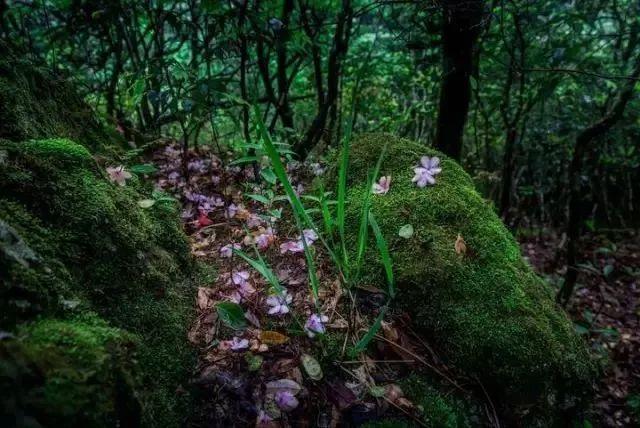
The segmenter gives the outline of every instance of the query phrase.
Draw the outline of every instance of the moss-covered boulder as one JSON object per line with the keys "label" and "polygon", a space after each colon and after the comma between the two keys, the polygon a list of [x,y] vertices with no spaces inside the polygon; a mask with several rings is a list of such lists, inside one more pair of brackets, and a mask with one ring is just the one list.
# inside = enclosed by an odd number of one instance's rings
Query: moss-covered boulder
{"label": "moss-covered boulder", "polygon": [[[23,399],[29,402],[35,392],[38,403],[32,416],[45,426],[59,426],[56,421],[79,421],[77,426],[115,426],[110,422],[118,419],[122,404],[116,389],[124,387],[123,380],[99,374],[132,372],[138,387],[126,396],[135,400],[128,407],[141,406],[141,422],[146,426],[179,426],[186,412],[187,396],[176,392],[189,378],[194,356],[185,336],[192,311],[192,290],[189,279],[193,271],[186,238],[181,228],[175,203],[163,201],[143,210],[137,202],[150,196],[134,176],[124,187],[110,182],[86,148],[66,138],[14,142],[0,139],[0,272],[0,329],[16,336],[0,343],[4,353],[11,351],[11,355],[22,352],[31,376],[43,376],[44,394],[27,390]],[[82,382],[69,382],[54,391],[63,392],[70,399],[67,406],[61,406],[62,395],[45,392],[59,384],[57,363],[50,370],[33,360],[42,349],[59,356],[59,364],[68,366],[70,378],[83,378]],[[85,321],[77,321],[87,313],[96,313],[103,324],[87,326]],[[87,415],[81,402],[73,402],[80,395],[94,404],[95,414]],[[133,368],[122,366],[130,361]],[[83,379],[87,372],[94,377]],[[49,341],[42,340],[50,332]],[[100,389],[105,395],[96,395]]]}
{"label": "moss-covered boulder", "polygon": [[[581,395],[589,391],[594,368],[585,344],[575,333],[572,323],[555,303],[550,288],[536,275],[522,258],[517,243],[488,204],[475,190],[472,180],[457,163],[422,145],[386,134],[363,135],[352,143],[348,175],[347,230],[354,249],[361,207],[367,188],[366,177],[386,144],[387,153],[379,174],[392,176],[390,191],[385,195],[372,195],[372,210],[388,242],[394,263],[394,271],[399,291],[396,304],[410,310],[418,327],[438,345],[443,356],[470,375],[478,378],[503,408],[503,414],[521,418],[528,414],[547,415],[544,424],[549,424],[565,411],[575,407]],[[412,183],[413,169],[423,156],[440,156],[442,171],[436,178],[436,185],[420,188]],[[385,279],[383,268],[372,243],[361,281],[383,286]],[[400,227],[411,224],[415,233],[408,239],[399,236]],[[455,249],[458,236],[466,243],[466,252]]]}
{"label": "moss-covered boulder", "polygon": [[88,315],[77,319],[64,321],[46,318],[20,328],[15,340],[2,342],[0,346],[0,388],[5,392],[11,391],[11,396],[3,400],[2,426],[36,426],[44,424],[48,426],[92,427],[131,426],[140,420],[140,408],[135,393],[139,386],[135,384],[134,339],[124,331],[110,327],[96,317]]}
{"label": "moss-covered boulder", "polygon": [[109,132],[103,127],[93,111],[75,91],[71,82],[43,67],[36,66],[13,48],[0,41],[0,138],[18,141],[39,138],[64,137],[69,138],[95,151],[103,150],[107,141],[118,140],[115,130]]}

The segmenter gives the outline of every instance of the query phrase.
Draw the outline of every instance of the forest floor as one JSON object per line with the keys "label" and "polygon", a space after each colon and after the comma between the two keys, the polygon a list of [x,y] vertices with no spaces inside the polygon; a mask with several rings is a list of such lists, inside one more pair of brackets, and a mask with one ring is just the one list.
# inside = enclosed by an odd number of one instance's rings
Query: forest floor
{"label": "forest floor", "polygon": [[[281,426],[279,421],[313,422],[307,419],[311,413],[319,426],[333,426],[346,416],[355,423],[389,414],[401,414],[419,422],[420,409],[403,396],[402,390],[392,381],[418,365],[434,374],[452,390],[477,393],[482,387],[445,366],[431,347],[413,333],[401,316],[383,326],[376,338],[377,352],[374,360],[368,357],[346,358],[345,348],[365,333],[383,302],[381,290],[360,290],[359,297],[344,292],[329,265],[318,260],[317,271],[322,290],[317,307],[309,290],[305,260],[297,230],[286,218],[285,202],[273,197],[268,180],[255,181],[253,169],[243,165],[230,165],[210,151],[191,151],[188,163],[189,180],[185,179],[179,148],[171,143],[154,154],[153,162],[160,168],[155,178],[157,187],[172,194],[182,202],[182,219],[190,236],[193,256],[219,269],[216,283],[203,285],[195,297],[198,317],[188,334],[191,342],[200,349],[196,383],[205,394],[205,403],[192,425],[246,426],[255,424],[257,414],[258,426]],[[640,406],[640,335],[639,324],[640,283],[640,247],[637,235],[622,232],[611,241],[604,235],[590,234],[585,240],[581,284],[568,310],[579,333],[585,335],[596,352],[611,359],[597,389],[596,408],[599,419],[595,425],[610,427],[631,426]],[[558,283],[565,268],[557,255],[562,237],[552,231],[541,229],[520,238],[523,252],[537,271],[552,283]],[[268,282],[234,251],[238,249],[255,258],[258,249],[288,293],[288,297],[278,299],[270,294]],[[322,173],[323,165],[289,164],[289,172],[300,193],[313,177]],[[325,357],[333,359],[340,375],[330,377],[317,372],[318,348]],[[237,303],[245,310],[242,319],[230,319],[216,309],[221,302]],[[325,330],[342,342],[333,345],[314,336],[314,328]],[[496,410],[487,396],[481,412],[491,421]],[[242,329],[229,328],[234,322],[242,325]],[[304,232],[310,242],[318,238]],[[206,397],[224,397],[216,401]]]}
{"label": "forest floor", "polygon": [[[609,231],[605,233],[590,233],[582,238],[582,261],[578,286],[568,309],[579,333],[586,336],[593,350],[608,359],[605,371],[597,386],[595,408],[600,419],[596,426],[611,427],[627,427],[640,425],[640,238],[637,231]],[[520,237],[523,254],[539,274],[545,277],[553,284],[559,284],[566,270],[562,257],[558,257],[558,250],[562,245],[562,236],[551,230],[540,229],[535,236]]]}

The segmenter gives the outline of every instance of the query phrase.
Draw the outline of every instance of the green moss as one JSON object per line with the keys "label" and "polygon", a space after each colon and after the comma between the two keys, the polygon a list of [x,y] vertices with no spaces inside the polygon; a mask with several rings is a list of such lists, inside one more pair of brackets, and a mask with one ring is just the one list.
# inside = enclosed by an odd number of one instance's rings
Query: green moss
{"label": "green moss", "polygon": [[[471,179],[457,163],[422,145],[388,135],[365,135],[353,142],[350,159],[346,231],[356,231],[366,186],[366,174],[375,163],[384,145],[388,143],[388,152],[379,174],[392,176],[391,190],[384,196],[372,196],[372,210],[388,242],[394,262],[394,271],[399,288],[398,303],[411,311],[418,327],[425,333],[433,337],[449,360],[472,375],[479,376],[485,385],[506,404],[527,405],[536,402],[541,406],[572,406],[576,396],[589,389],[594,367],[584,343],[575,333],[572,324],[563,311],[556,307],[550,290],[521,258],[518,245],[488,204],[475,191]],[[420,189],[411,182],[414,167],[424,155],[439,155],[442,160],[442,173],[437,176],[437,185]],[[362,280],[383,286],[385,275],[372,242]],[[409,239],[398,237],[398,230],[405,224],[412,224],[416,233]],[[457,255],[454,246],[459,233],[465,241],[468,249],[466,255]],[[356,237],[354,232],[348,236],[354,249]]]}
{"label": "green moss", "polygon": [[461,428],[480,425],[478,417],[473,415],[470,402],[456,397],[451,393],[445,395],[433,385],[424,376],[412,375],[402,381],[400,384],[406,396],[416,405],[421,407],[422,411],[422,419],[424,424],[429,427],[438,428]]}
{"label": "green moss", "polygon": [[187,342],[185,333],[191,320],[193,295],[191,277],[196,269],[189,256],[188,244],[178,219],[177,208],[170,203],[158,203],[148,209],[140,209],[138,201],[144,198],[136,179],[129,180],[125,188],[111,183],[84,147],[62,138],[17,143],[0,140],[0,149],[7,153],[4,166],[0,171],[0,250],[0,265],[10,274],[0,282],[0,328],[10,330],[39,316],[67,318],[90,309],[115,327],[135,333],[139,337],[137,351],[142,389],[138,393],[143,411],[142,419],[145,426],[180,426],[187,411],[188,395],[175,394],[176,389],[189,378],[194,361],[194,352]]}
{"label": "green moss", "polygon": [[43,68],[40,68],[12,53],[0,42],[0,118],[0,138],[21,141],[32,139],[59,137],[71,138],[94,151],[102,151],[105,146],[120,139],[113,132],[108,132],[96,119],[94,112],[75,91],[71,83]]}
{"label": "green moss", "polygon": [[[105,427],[137,424],[140,419],[140,408],[134,393],[136,387],[133,375],[133,338],[121,330],[110,327],[95,316],[87,315],[82,318],[64,321],[52,319],[45,319],[20,327],[17,339],[0,342],[0,353],[2,360],[0,367],[0,381],[4,391],[13,391],[12,398],[8,400],[3,399],[3,412],[20,413],[44,426]],[[3,418],[11,416],[3,414]]]}

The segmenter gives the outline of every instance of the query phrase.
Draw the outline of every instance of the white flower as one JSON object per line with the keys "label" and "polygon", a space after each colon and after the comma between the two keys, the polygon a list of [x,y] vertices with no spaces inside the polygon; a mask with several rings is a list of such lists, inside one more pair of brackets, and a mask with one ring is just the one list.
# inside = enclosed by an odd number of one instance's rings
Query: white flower
{"label": "white flower", "polygon": [[124,166],[121,165],[117,167],[107,167],[106,170],[109,177],[110,181],[116,183],[121,186],[125,186],[128,179],[132,178],[132,174],[124,169]]}
{"label": "white flower", "polygon": [[292,296],[290,296],[286,290],[283,290],[281,295],[275,295],[267,298],[266,303],[271,307],[267,312],[271,315],[282,315],[287,314],[290,310],[288,306],[292,301]]}

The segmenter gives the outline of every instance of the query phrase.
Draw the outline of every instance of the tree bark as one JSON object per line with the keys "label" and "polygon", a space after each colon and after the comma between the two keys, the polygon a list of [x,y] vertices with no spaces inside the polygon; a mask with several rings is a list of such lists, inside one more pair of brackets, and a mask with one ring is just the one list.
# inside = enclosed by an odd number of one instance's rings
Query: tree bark
{"label": "tree bark", "polygon": [[284,0],[282,12],[282,20],[283,27],[276,35],[277,78],[278,88],[278,98],[276,108],[282,121],[282,125],[286,128],[294,128],[293,116],[288,97],[289,87],[287,75],[287,43],[289,36],[289,31],[290,17],[294,7],[294,0]]}
{"label": "tree bark", "polygon": [[439,106],[435,144],[436,148],[458,161],[461,155],[463,131],[469,108],[471,93],[471,84],[470,80],[472,76],[475,44],[480,34],[485,5],[483,0],[443,0],[442,35],[443,77],[440,91]]}
{"label": "tree bark", "polygon": [[337,108],[337,103],[339,91],[339,85],[342,69],[342,63],[348,49],[351,26],[351,22],[353,15],[351,0],[342,0],[342,5],[337,17],[336,28],[334,35],[332,47],[328,58],[327,73],[327,92],[323,102],[304,137],[294,146],[294,150],[303,160],[323,136],[326,133],[327,123],[331,110]]}

